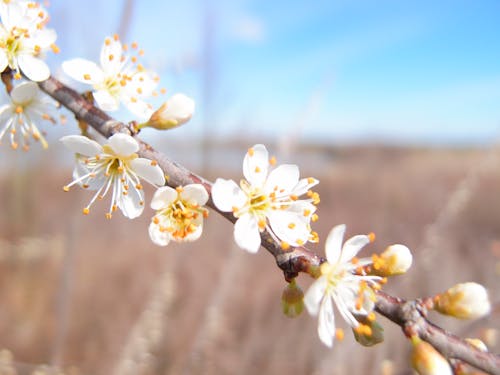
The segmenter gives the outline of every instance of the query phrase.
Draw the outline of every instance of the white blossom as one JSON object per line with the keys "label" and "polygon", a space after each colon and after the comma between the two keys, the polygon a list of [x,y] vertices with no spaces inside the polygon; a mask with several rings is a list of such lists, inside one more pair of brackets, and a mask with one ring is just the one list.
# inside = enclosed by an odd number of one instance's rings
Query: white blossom
{"label": "white blossom", "polygon": [[44,9],[36,3],[24,1],[16,1],[7,3],[3,2],[0,8],[0,71],[4,71],[8,67],[15,71],[17,79],[21,77],[21,72],[29,79],[35,81],[41,81],[49,78],[50,74],[50,70],[47,64],[43,60],[44,53],[50,49],[58,53],[58,49],[54,44],[56,40],[57,36],[55,31],[51,29],[46,29],[45,25],[48,19],[48,15]]}
{"label": "white blossom", "polygon": [[63,188],[67,192],[71,186],[78,184],[84,188],[97,191],[90,202],[83,210],[83,214],[88,214],[91,206],[97,199],[102,199],[107,193],[111,191],[111,201],[109,210],[106,214],[106,218],[111,218],[113,212],[120,209],[125,216],[131,219],[140,215],[144,208],[144,191],[139,179],[143,179],[152,184],[158,186],[164,185],[165,179],[163,172],[156,162],[148,159],[138,157],[139,144],[134,138],[126,134],[117,133],[109,138],[103,146],[87,137],[76,135],[65,136],[60,139],[66,147],[76,153],[76,166],[73,173],[74,180]]}
{"label": "white blossom", "polygon": [[165,246],[172,240],[179,242],[187,242],[197,240],[201,235],[203,227],[203,218],[208,216],[208,210],[203,207],[208,200],[209,196],[205,188],[200,184],[191,184],[175,189],[168,186],[160,187],[155,193],[151,203],[151,208],[158,210],[149,227],[149,232],[151,240],[156,244],[161,246]]}
{"label": "white blossom", "polygon": [[[285,164],[278,167],[269,172],[270,162],[267,149],[262,144],[257,144],[248,150],[243,162],[243,173],[245,177],[238,186],[234,181],[218,178],[212,188],[212,198],[217,208],[224,212],[232,212],[237,219],[234,228],[234,238],[239,247],[253,253],[257,252],[261,243],[260,233],[266,230],[286,249],[290,246],[300,246],[309,241],[317,241],[317,234],[311,231],[310,221],[316,219],[315,210],[315,205],[319,200],[319,195],[309,190],[317,184],[318,180],[311,178],[299,179],[299,168],[295,165]],[[307,199],[298,199],[303,194],[307,194]]]}
{"label": "white blossom", "polygon": [[30,138],[41,142],[43,147],[47,148],[47,143],[43,135],[39,130],[37,125],[44,121],[48,121],[55,123],[53,115],[56,105],[54,101],[47,96],[41,91],[36,83],[30,82],[23,82],[13,88],[9,98],[10,102],[0,107],[0,141],[6,133],[10,133],[10,141],[12,148],[17,149],[19,145],[19,135],[22,139],[23,149],[28,150],[30,143]]}
{"label": "white blossom", "polygon": [[368,235],[358,235],[351,238],[342,245],[346,225],[340,225],[333,228],[326,239],[325,248],[327,261],[320,265],[321,276],[313,283],[305,294],[304,303],[309,313],[315,316],[319,314],[318,327],[318,333],[322,342],[329,347],[333,346],[336,328],[333,305],[335,304],[342,318],[354,329],[358,328],[360,324],[354,315],[368,316],[374,308],[375,295],[374,288],[381,278],[377,276],[369,276],[359,271],[362,267],[372,264],[371,259],[358,259],[354,257],[372,238]]}
{"label": "white blossom", "polygon": [[125,54],[125,49],[118,37],[106,38],[102,47],[100,57],[100,66],[93,62],[82,58],[77,58],[63,62],[62,67],[65,73],[77,81],[91,85],[94,89],[93,96],[98,106],[105,111],[114,111],[118,110],[121,102],[135,115],[142,119],[148,119],[153,113],[152,106],[142,99],[152,96],[159,80],[153,73],[146,70],[137,62],[135,56],[131,57]]}

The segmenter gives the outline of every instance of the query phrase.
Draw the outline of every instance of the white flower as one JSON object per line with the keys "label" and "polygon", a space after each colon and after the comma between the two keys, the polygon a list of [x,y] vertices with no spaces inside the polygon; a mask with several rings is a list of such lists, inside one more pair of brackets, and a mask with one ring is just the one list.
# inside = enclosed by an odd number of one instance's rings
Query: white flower
{"label": "white flower", "polygon": [[193,114],[195,107],[195,102],[190,98],[183,94],[175,94],[156,111],[151,116],[145,126],[149,126],[158,129],[164,130],[179,126],[190,120]]}
{"label": "white flower", "polygon": [[318,333],[321,341],[326,345],[332,348],[336,329],[333,306],[335,304],[341,316],[353,328],[358,328],[360,324],[354,315],[368,316],[372,311],[374,307],[375,293],[373,289],[381,278],[377,276],[367,276],[361,271],[363,267],[371,264],[371,259],[356,259],[355,257],[362,248],[371,241],[371,237],[367,235],[358,235],[351,238],[342,245],[346,225],[340,225],[333,228],[329,234],[325,243],[326,261],[320,267],[321,275],[310,287],[305,295],[304,302],[309,314],[316,316],[319,312]]}
{"label": "white flower", "polygon": [[[319,195],[309,190],[319,182],[313,178],[299,179],[299,168],[295,165],[282,165],[274,169],[268,174],[270,163],[267,150],[264,145],[258,144],[248,150],[243,162],[243,173],[246,179],[241,181],[239,187],[234,181],[218,178],[212,188],[212,198],[217,208],[224,212],[233,212],[234,216],[238,218],[234,227],[234,238],[239,247],[253,253],[257,252],[261,243],[260,232],[266,230],[286,249],[290,246],[299,246],[308,241],[317,241],[317,233],[311,232],[310,223],[311,219],[316,220],[315,205],[319,200]],[[310,198],[302,200],[297,198],[305,193]]]}
{"label": "white flower", "polygon": [[37,81],[41,81],[49,78],[50,74],[50,70],[48,66],[42,59],[44,53],[51,48],[54,52],[58,52],[58,48],[54,44],[57,36],[54,30],[45,28],[44,26],[48,18],[47,13],[35,3],[22,1],[18,1],[7,4],[4,3],[0,8],[0,15],[2,23],[0,25],[0,71],[4,71],[8,66],[16,72],[16,77],[21,78],[20,72],[26,75],[30,80]]}
{"label": "white flower", "polygon": [[111,218],[113,212],[119,208],[125,216],[132,219],[140,215],[144,208],[144,191],[139,179],[143,179],[152,184],[158,186],[164,185],[165,179],[163,172],[156,162],[143,158],[138,157],[139,144],[132,136],[119,133],[110,137],[106,144],[102,146],[96,142],[84,136],[74,135],[62,137],[61,140],[66,147],[76,153],[77,163],[73,173],[74,180],[63,188],[67,192],[71,186],[78,184],[84,188],[97,191],[89,203],[82,212],[88,215],[90,207],[97,198],[102,199],[110,190],[112,195],[110,209],[106,214],[106,218]]}
{"label": "white flower", "polygon": [[149,227],[149,232],[151,240],[156,244],[161,246],[165,246],[172,240],[180,242],[197,240],[201,235],[203,227],[203,218],[208,216],[208,210],[203,207],[208,200],[209,196],[205,188],[200,184],[190,184],[183,187],[179,187],[176,189],[166,186],[159,188],[155,193],[151,203],[151,208],[158,210]]}
{"label": "white flower", "polygon": [[48,121],[55,123],[52,113],[56,106],[54,101],[41,92],[37,84],[32,82],[24,82],[14,87],[10,95],[10,103],[0,106],[0,141],[8,131],[10,134],[10,141],[12,148],[17,149],[19,144],[17,139],[20,133],[25,151],[29,148],[29,137],[41,142],[43,147],[47,148],[47,143],[43,135],[38,129],[37,124],[43,121]]}
{"label": "white flower", "polygon": [[105,111],[117,111],[121,102],[135,115],[144,119],[149,118],[153,112],[152,107],[141,99],[151,96],[157,85],[158,79],[150,72],[145,70],[140,64],[136,64],[135,56],[131,58],[124,54],[125,49],[116,35],[112,38],[106,38],[102,47],[100,57],[100,66],[89,60],[78,58],[63,62],[62,67],[65,73],[77,81],[92,85],[94,89],[93,96],[99,107]]}
{"label": "white flower", "polygon": [[486,289],[480,284],[472,282],[468,282],[455,285],[443,293],[435,297],[435,309],[443,314],[450,315],[462,319],[476,319],[487,315],[491,310],[491,304]]}

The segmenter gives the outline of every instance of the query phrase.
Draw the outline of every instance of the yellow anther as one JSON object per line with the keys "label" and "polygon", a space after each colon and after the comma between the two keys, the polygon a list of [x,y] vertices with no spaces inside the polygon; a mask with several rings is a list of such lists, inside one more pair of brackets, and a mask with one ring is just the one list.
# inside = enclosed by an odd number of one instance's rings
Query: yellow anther
{"label": "yellow anther", "polygon": [[154,216],[152,220],[153,223],[157,225],[159,224],[159,218],[156,216]]}
{"label": "yellow anther", "polygon": [[272,156],[269,161],[270,165],[274,166],[275,164],[276,166],[277,161],[275,156]]}
{"label": "yellow anther", "polygon": [[113,37],[114,40],[117,41],[119,40],[119,38],[118,34],[114,34]]}
{"label": "yellow anther", "polygon": [[41,49],[42,48],[38,45],[36,45],[32,48],[34,48],[34,51],[36,54],[40,53]]}
{"label": "yellow anther", "polygon": [[89,185],[88,184],[84,184],[83,183],[82,188],[87,189],[89,188]]}
{"label": "yellow anther", "polygon": [[288,224],[288,228],[290,229],[294,229],[296,225],[296,224],[292,222]]}
{"label": "yellow anther", "polygon": [[82,211],[84,215],[88,215],[89,213],[89,209],[88,207],[84,207]]}
{"label": "yellow anther", "polygon": [[302,246],[304,244],[304,240],[300,239],[297,239],[296,242],[299,246]]}
{"label": "yellow anther", "polygon": [[142,190],[143,188],[144,187],[140,184],[136,184],[135,188],[138,190]]}
{"label": "yellow anther", "polygon": [[265,230],[266,225],[266,221],[262,219],[258,221],[258,225],[259,229],[263,230],[264,228]]}
{"label": "yellow anther", "polygon": [[60,51],[59,47],[55,44],[51,44],[51,46],[50,46],[53,52],[53,53],[58,54]]}
{"label": "yellow anther", "polygon": [[298,196],[297,195],[291,194],[290,197],[290,199],[294,201],[298,200]]}
{"label": "yellow anther", "polygon": [[376,237],[375,233],[371,232],[368,235],[368,237],[370,241],[370,242],[374,242],[376,238]]}
{"label": "yellow anther", "polygon": [[104,43],[105,43],[106,46],[109,46],[111,44],[111,40],[108,38],[106,38]]}
{"label": "yellow anther", "polygon": [[105,215],[106,219],[111,219],[112,218],[112,214],[109,212],[108,211]]}
{"label": "yellow anther", "polygon": [[313,222],[317,222],[318,220],[318,216],[317,214],[313,214],[311,217],[311,221]]}
{"label": "yellow anther", "polygon": [[161,94],[166,94],[167,90],[165,88],[161,88],[160,91]]}
{"label": "yellow anther", "polygon": [[254,152],[255,153],[253,148],[249,148],[248,151],[249,156],[252,156],[250,157],[254,156]]}
{"label": "yellow anther", "polygon": [[84,80],[89,80],[91,79],[91,75],[87,73],[86,72],[83,76]]}
{"label": "yellow anther", "polygon": [[19,114],[23,113],[23,111],[24,111],[22,106],[17,106],[15,110],[16,113]]}
{"label": "yellow anther", "polygon": [[280,245],[283,250],[285,250],[285,251],[290,249],[290,245],[286,242],[285,241],[281,241]]}
{"label": "yellow anther", "polygon": [[260,173],[261,171],[261,170],[257,165],[255,168],[255,173]]}
{"label": "yellow anther", "polygon": [[112,208],[112,212],[118,211],[116,210],[118,209],[117,205],[113,205]]}
{"label": "yellow anther", "polygon": [[303,216],[307,217],[311,214],[311,210],[307,209],[304,209],[303,214]]}
{"label": "yellow anther", "polygon": [[138,94],[142,94],[143,92],[142,88],[140,87],[138,87],[136,91],[137,91]]}
{"label": "yellow anther", "polygon": [[137,57],[136,56],[132,56],[131,59],[132,62],[135,63],[137,62]]}
{"label": "yellow anther", "polygon": [[14,79],[17,80],[21,79],[22,77],[20,73],[18,72],[14,74]]}
{"label": "yellow anther", "polygon": [[133,49],[137,49],[138,47],[138,43],[136,42],[132,42],[131,46]]}
{"label": "yellow anther", "polygon": [[311,177],[307,178],[308,185],[309,184],[313,184],[316,180],[314,178]]}
{"label": "yellow anther", "polygon": [[344,336],[344,332],[341,328],[337,328],[335,334],[336,340],[341,341],[343,340],[345,335]]}
{"label": "yellow anther", "polygon": [[63,186],[63,190],[66,192],[68,192],[70,190],[69,186]]}
{"label": "yellow anther", "polygon": [[376,320],[376,316],[374,312],[370,312],[367,316],[368,321],[372,322]]}
{"label": "yellow anther", "polygon": [[109,61],[112,61],[114,59],[114,55],[112,54],[111,53],[108,57]]}
{"label": "yellow anther", "polygon": [[183,187],[182,186],[178,186],[177,188],[176,186],[176,190],[179,194],[180,193],[183,191]]}

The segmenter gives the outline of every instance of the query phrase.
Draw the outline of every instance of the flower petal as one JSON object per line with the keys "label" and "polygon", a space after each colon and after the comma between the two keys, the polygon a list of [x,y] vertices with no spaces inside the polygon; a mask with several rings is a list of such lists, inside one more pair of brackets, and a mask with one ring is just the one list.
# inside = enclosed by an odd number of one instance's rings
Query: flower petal
{"label": "flower petal", "polygon": [[285,164],[279,166],[270,172],[266,182],[264,190],[267,192],[270,192],[277,188],[280,190],[283,189],[285,194],[290,194],[292,190],[297,184],[299,180],[299,170],[298,166],[290,164]]}
{"label": "flower petal", "polygon": [[152,209],[157,210],[163,209],[167,207],[174,202],[178,198],[178,194],[176,190],[168,186],[164,186],[157,189],[153,197],[150,205]]}
{"label": "flower petal", "polygon": [[78,135],[69,135],[67,136],[63,136],[60,140],[64,145],[66,147],[73,152],[83,155],[87,157],[92,157],[97,155],[103,152],[102,146],[98,143],[84,136]]}
{"label": "flower petal", "polygon": [[318,313],[321,301],[324,296],[327,285],[327,277],[321,276],[311,284],[304,297],[304,303],[310,315],[316,316]]}
{"label": "flower petal", "polygon": [[364,246],[370,242],[370,238],[366,235],[356,235],[346,241],[342,249],[342,253],[340,258],[340,262],[343,263],[350,261]]}
{"label": "flower petal", "polygon": [[165,176],[161,168],[155,163],[148,159],[144,158],[136,158],[130,162],[130,165],[133,170],[140,178],[145,180],[150,183],[157,186],[163,186],[165,183]]}
{"label": "flower petal", "polygon": [[135,153],[139,150],[139,145],[137,141],[131,136],[127,134],[121,133],[116,133],[108,139],[108,145],[110,146],[117,156],[128,157]]}
{"label": "flower petal", "polygon": [[207,191],[202,184],[190,184],[185,186],[184,186],[180,194],[181,198],[193,204],[197,204],[202,206],[205,205],[208,200],[209,196]]}
{"label": "flower petal", "polygon": [[154,110],[150,104],[136,98],[132,99],[131,97],[122,97],[123,103],[131,113],[140,118],[145,120],[150,118],[154,111]]}
{"label": "flower petal", "polygon": [[105,111],[114,111],[118,110],[119,106],[119,100],[117,97],[113,96],[106,90],[98,90],[94,92],[93,91],[93,96],[96,102],[101,109]]}
{"label": "flower petal", "polygon": [[269,162],[268,152],[265,146],[261,144],[255,144],[246,154],[243,163],[243,173],[247,181],[254,187],[263,187],[268,172]]}
{"label": "flower petal", "polygon": [[21,70],[30,80],[39,82],[40,81],[44,81],[50,77],[50,70],[47,64],[41,59],[29,54],[20,54],[17,59],[19,66]]}
{"label": "flower petal", "polygon": [[288,243],[289,245],[296,246],[302,245],[308,241],[310,234],[307,223],[301,214],[299,214],[292,212],[280,210],[271,210],[268,214],[269,223],[272,230],[279,239]]}
{"label": "flower petal", "polygon": [[327,346],[331,348],[333,345],[335,333],[335,323],[332,299],[328,297],[323,299],[320,307],[318,319],[318,333],[321,341]]}
{"label": "flower petal", "polygon": [[129,194],[125,195],[120,194],[117,200],[117,204],[120,209],[125,217],[132,219],[137,217],[141,215],[143,211],[144,207],[144,194],[143,190],[135,190],[133,191],[129,191]]}
{"label": "flower petal", "polygon": [[8,64],[8,59],[7,54],[6,54],[4,49],[1,49],[0,52],[0,72],[3,72],[7,66]]}
{"label": "flower petal", "polygon": [[224,212],[228,212],[232,211],[233,207],[242,207],[246,203],[247,197],[238,185],[232,180],[228,180],[220,178],[217,178],[214,184],[213,184],[211,193],[213,202],[218,209]]}
{"label": "flower petal", "polygon": [[120,41],[113,38],[107,37],[101,49],[100,59],[100,63],[106,75],[116,75],[120,70],[123,63],[122,60],[122,46]]}
{"label": "flower petal", "polygon": [[256,253],[260,249],[261,240],[257,221],[254,216],[249,214],[245,214],[239,218],[236,222],[234,226],[234,238],[236,242],[239,247],[252,253]]}
{"label": "flower petal", "polygon": [[104,81],[104,74],[102,70],[98,65],[91,61],[79,58],[75,58],[62,63],[62,68],[64,72],[72,78],[80,82],[88,84],[96,84]]}
{"label": "flower petal", "polygon": [[153,243],[154,243],[160,246],[167,246],[170,241],[170,237],[168,233],[169,232],[165,232],[161,231],[159,225],[155,224],[152,222],[149,227],[149,235]]}
{"label": "flower petal", "polygon": [[346,228],[345,224],[341,224],[334,227],[330,232],[326,240],[325,245],[325,251],[328,262],[332,264],[336,264],[340,259],[343,239]]}
{"label": "flower petal", "polygon": [[199,225],[197,225],[195,230],[184,237],[183,241],[187,242],[191,242],[196,240],[199,239],[202,233],[203,229],[203,225],[201,224]]}
{"label": "flower petal", "polygon": [[11,97],[14,102],[19,104],[22,103],[27,103],[33,100],[37,96],[40,91],[37,84],[33,82],[24,82],[14,87],[11,93]]}
{"label": "flower petal", "polygon": [[310,189],[314,186],[318,184],[320,182],[316,179],[311,177],[309,178],[305,178],[300,180],[297,184],[292,190],[291,193],[296,194],[294,195],[300,196],[304,194]]}

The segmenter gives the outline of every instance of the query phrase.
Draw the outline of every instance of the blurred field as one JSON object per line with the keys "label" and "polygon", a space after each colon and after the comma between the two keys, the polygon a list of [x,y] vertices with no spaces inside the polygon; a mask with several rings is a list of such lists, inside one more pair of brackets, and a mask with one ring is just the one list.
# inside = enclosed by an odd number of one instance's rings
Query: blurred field
{"label": "blurred field", "polygon": [[[356,344],[350,334],[331,351],[323,347],[316,335],[316,320],[305,314],[293,320],[281,315],[280,296],[285,283],[271,256],[262,250],[256,255],[247,254],[233,245],[231,225],[212,212],[201,240],[192,244],[155,247],[148,239],[147,228],[152,212],[148,209],[141,218],[131,222],[116,214],[110,222],[104,219],[105,202],[94,207],[89,216],[82,215],[81,210],[91,195],[77,188],[65,194],[61,187],[70,180],[71,170],[56,171],[46,157],[25,165],[21,160],[24,155],[19,152],[0,176],[0,346],[14,354],[14,367],[18,374],[31,374],[39,364],[53,365],[75,374],[328,374],[411,374],[407,364],[408,346],[399,329],[380,317],[380,322],[386,330],[386,342],[374,348],[364,348]],[[484,335],[486,328],[499,328],[500,270],[500,154],[486,163],[488,151],[483,149],[435,149],[372,146],[305,148],[280,162],[297,162],[304,177],[312,174],[320,180],[319,222],[314,226],[323,240],[331,226],[347,223],[348,235],[375,232],[378,240],[364,252],[378,251],[393,243],[405,243],[415,252],[416,263],[407,276],[391,281],[385,289],[402,297],[414,298],[438,292],[458,282],[477,281],[487,286],[497,307],[492,316],[477,322],[458,322],[433,316],[441,324],[463,337]],[[241,178],[232,164],[226,173],[217,170],[217,176]],[[298,282],[306,289],[312,280],[302,275]],[[500,346],[493,341],[490,350],[500,352]],[[389,372],[388,362],[393,361],[393,372]],[[321,253],[323,246],[314,246]]]}

